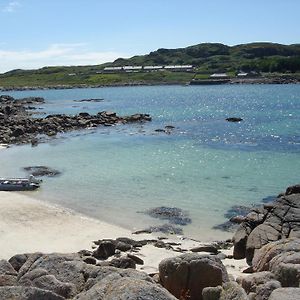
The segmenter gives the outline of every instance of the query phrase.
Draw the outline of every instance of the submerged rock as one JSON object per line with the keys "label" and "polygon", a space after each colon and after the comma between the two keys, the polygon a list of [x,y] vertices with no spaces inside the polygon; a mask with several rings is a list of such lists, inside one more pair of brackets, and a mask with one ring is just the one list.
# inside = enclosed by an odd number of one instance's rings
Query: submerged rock
{"label": "submerged rock", "polygon": [[102,102],[105,100],[102,98],[92,98],[90,99],[75,100],[72,101],[77,102]]}
{"label": "submerged rock", "polygon": [[174,207],[170,207],[160,206],[162,207],[158,207],[147,210],[145,213],[154,218],[157,218],[163,220],[168,220],[170,223],[178,225],[186,225],[191,223],[192,221],[190,217],[189,219],[188,213],[179,208]]}
{"label": "submerged rock", "polygon": [[225,121],[232,122],[239,122],[243,121],[243,119],[238,117],[230,117],[225,119],[227,120]]}
{"label": "submerged rock", "polygon": [[36,177],[40,177],[45,176],[52,177],[57,176],[61,174],[61,172],[55,169],[45,166],[31,166],[27,167],[24,167],[23,170],[24,170],[30,174]]}
{"label": "submerged rock", "polygon": [[244,221],[244,217],[248,214],[249,214],[252,208],[250,207],[239,205],[235,205],[228,209],[228,210],[224,215],[225,218],[229,219],[229,220],[223,223],[213,226],[213,229],[215,229],[230,232],[235,232],[238,228],[238,224],[242,223]]}
{"label": "submerged rock", "polygon": [[235,205],[228,209],[227,211],[224,215],[224,217],[229,219],[236,216],[246,216],[251,211],[251,207],[240,205]]}
{"label": "submerged rock", "polygon": [[164,224],[162,225],[154,226],[144,229],[133,232],[133,234],[151,233],[156,232],[160,232],[168,234],[177,234],[182,235],[183,233],[183,232],[182,228],[173,226],[174,225],[168,224]]}

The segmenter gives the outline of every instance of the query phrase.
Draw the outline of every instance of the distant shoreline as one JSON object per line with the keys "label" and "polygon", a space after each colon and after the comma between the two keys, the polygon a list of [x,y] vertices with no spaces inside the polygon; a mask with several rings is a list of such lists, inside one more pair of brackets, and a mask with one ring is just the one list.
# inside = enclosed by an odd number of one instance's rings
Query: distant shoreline
{"label": "distant shoreline", "polygon": [[[67,85],[57,85],[35,86],[22,86],[4,87],[0,87],[0,92],[13,91],[19,91],[42,90],[68,89],[96,88],[117,87],[125,87],[148,86],[158,86],[181,85],[185,86],[194,85],[199,85],[188,82],[185,83],[177,81],[179,82],[141,82],[119,83],[111,84],[89,85],[85,84]],[[292,78],[288,79],[277,77],[271,78],[261,77],[256,78],[233,78],[229,80],[225,83],[219,83],[229,85],[235,84],[236,85],[243,84],[300,84],[300,80],[296,78]],[[208,80],[196,80],[196,82],[198,81],[200,85],[210,85],[210,83],[204,83]],[[209,80],[213,83],[215,80]]]}

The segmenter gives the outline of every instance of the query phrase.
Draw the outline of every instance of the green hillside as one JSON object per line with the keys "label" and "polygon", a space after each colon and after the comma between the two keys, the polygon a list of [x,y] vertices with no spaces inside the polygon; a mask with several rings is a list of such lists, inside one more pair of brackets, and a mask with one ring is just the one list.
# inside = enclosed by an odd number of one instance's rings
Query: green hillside
{"label": "green hillside", "polygon": [[290,45],[285,45],[270,43],[258,43],[244,44],[231,47],[217,43],[206,43],[184,48],[172,49],[159,49],[147,55],[139,56],[135,56],[129,59],[118,59],[112,64],[116,66],[127,65],[170,65],[191,64],[197,67],[197,71],[208,72],[214,72],[218,71],[227,72],[234,72],[238,70],[243,70],[245,71],[254,70],[262,72],[293,72],[300,71],[300,44]]}
{"label": "green hillside", "polygon": [[[0,87],[8,88],[30,86],[28,87],[45,86],[54,86],[65,85],[70,86],[89,85],[93,86],[102,85],[146,84],[165,83],[185,83],[194,78],[207,78],[211,73],[218,72],[226,72],[233,77],[238,70],[249,71],[254,71],[272,74],[296,73],[300,73],[300,44],[286,45],[271,43],[254,43],[237,45],[232,47],[218,43],[205,43],[184,48],[170,49],[159,49],[146,55],[139,56],[135,56],[129,59],[124,59],[120,58],[113,62],[100,65],[86,66],[60,67],[46,67],[36,70],[14,70],[0,75]],[[109,74],[102,72],[106,66],[124,66],[126,65],[142,66],[151,65],[193,65],[195,68],[193,72],[172,72],[168,71],[158,72],[117,73]]]}

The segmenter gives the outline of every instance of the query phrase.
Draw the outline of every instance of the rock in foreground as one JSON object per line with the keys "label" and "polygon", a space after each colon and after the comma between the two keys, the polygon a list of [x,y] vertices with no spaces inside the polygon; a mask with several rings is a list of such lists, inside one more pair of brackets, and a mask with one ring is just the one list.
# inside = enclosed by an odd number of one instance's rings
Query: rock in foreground
{"label": "rock in foreground", "polygon": [[256,251],[265,245],[283,238],[296,237],[300,237],[300,192],[299,185],[288,187],[285,193],[281,195],[273,202],[265,204],[262,208],[257,208],[248,214],[240,225],[233,238],[234,244],[234,257],[237,259],[246,258],[248,262],[251,266],[253,257]]}
{"label": "rock in foreground", "polygon": [[163,260],[159,265],[159,274],[160,280],[163,286],[172,293],[175,297],[184,299],[188,294],[190,300],[202,300],[202,290],[206,287],[215,287],[229,281],[228,275],[226,270],[220,259],[218,257],[210,255],[201,255],[193,253],[185,254],[176,257]]}

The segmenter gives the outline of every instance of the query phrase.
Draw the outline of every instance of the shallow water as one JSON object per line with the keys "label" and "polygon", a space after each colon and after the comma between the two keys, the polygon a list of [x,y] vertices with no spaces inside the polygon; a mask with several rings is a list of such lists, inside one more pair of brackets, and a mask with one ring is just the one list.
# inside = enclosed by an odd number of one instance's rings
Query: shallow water
{"label": "shallow water", "polygon": [[[105,110],[117,111],[119,115],[140,112],[152,114],[153,122],[142,125],[133,125],[94,129],[70,133],[34,148],[28,146],[14,147],[0,152],[1,176],[25,175],[20,168],[31,165],[46,165],[64,171],[61,176],[54,178],[45,178],[42,189],[32,194],[36,197],[66,206],[94,217],[132,229],[139,229],[163,222],[151,218],[139,212],[152,207],[161,206],[175,206],[189,211],[193,223],[183,227],[185,235],[204,240],[224,238],[231,235],[212,229],[214,225],[225,221],[224,214],[232,205],[249,205],[260,202],[263,198],[279,193],[287,186],[299,182],[300,158],[300,85],[225,85],[223,86],[176,86],[130,87],[11,92],[13,97],[38,96],[45,97],[47,101],[40,112],[51,113],[77,113],[83,111],[94,113]],[[176,126],[170,135],[154,132],[158,128],[163,128],[167,125]],[[225,122],[225,118],[232,116],[242,117],[245,121],[238,123]],[[104,102],[73,102],[85,98],[103,98]]]}

